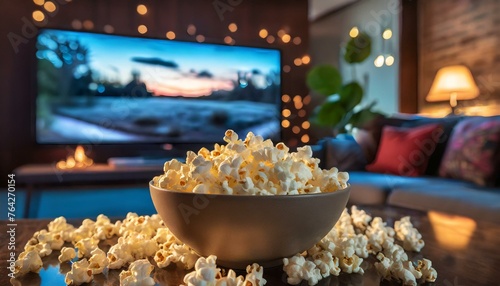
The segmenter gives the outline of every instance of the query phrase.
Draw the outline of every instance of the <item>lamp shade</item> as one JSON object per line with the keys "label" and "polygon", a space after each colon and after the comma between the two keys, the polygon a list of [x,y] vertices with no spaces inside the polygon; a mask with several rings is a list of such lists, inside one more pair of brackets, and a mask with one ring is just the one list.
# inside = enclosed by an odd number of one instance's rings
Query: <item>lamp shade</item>
{"label": "lamp shade", "polygon": [[476,98],[479,94],[479,90],[475,82],[469,69],[463,65],[455,65],[453,66],[449,66],[439,69],[434,80],[430,90],[426,98],[426,100],[430,102],[443,101],[448,101],[453,93],[457,100],[464,100]]}

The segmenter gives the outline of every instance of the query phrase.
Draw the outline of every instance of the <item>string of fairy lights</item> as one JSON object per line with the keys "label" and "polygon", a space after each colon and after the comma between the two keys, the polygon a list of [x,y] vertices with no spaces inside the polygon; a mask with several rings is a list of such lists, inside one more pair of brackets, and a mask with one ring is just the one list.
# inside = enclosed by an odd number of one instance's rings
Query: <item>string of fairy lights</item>
{"label": "string of fairy lights", "polygon": [[[310,104],[311,100],[311,95],[304,96],[283,94],[281,98],[283,104],[281,125],[284,130],[290,130],[295,135],[288,143],[291,145],[297,145],[299,139],[303,143],[307,143],[311,140],[308,131],[311,125],[307,118],[306,106]],[[302,44],[302,39],[298,36],[291,36],[289,27],[285,27],[273,33],[267,29],[263,28],[257,31],[257,35],[269,45],[278,44],[290,44],[298,46]],[[33,20],[41,25],[48,19],[46,18],[57,10],[57,6],[53,1],[39,0],[33,0],[36,7],[32,14]],[[283,64],[282,69],[283,73],[290,73],[294,67],[299,67],[307,65],[312,61],[308,54],[294,58],[292,62]],[[72,28],[76,30],[93,30],[95,27],[93,20],[84,20],[74,19],[71,23]],[[227,25],[228,33],[223,39],[223,42],[228,45],[236,45],[235,34],[238,30],[238,26],[235,22]],[[197,32],[197,27],[193,24],[188,24],[185,31],[190,36],[194,37],[194,40],[198,42],[205,42],[206,36]],[[148,14],[148,7],[143,4],[137,4],[136,11],[138,15],[145,16]],[[178,35],[174,30],[165,31],[165,38],[171,40],[177,39]],[[137,27],[137,32],[143,35],[148,33],[148,26],[140,23]],[[113,25],[107,24],[103,26],[104,33],[115,33]],[[70,3],[73,0],[65,0]]]}

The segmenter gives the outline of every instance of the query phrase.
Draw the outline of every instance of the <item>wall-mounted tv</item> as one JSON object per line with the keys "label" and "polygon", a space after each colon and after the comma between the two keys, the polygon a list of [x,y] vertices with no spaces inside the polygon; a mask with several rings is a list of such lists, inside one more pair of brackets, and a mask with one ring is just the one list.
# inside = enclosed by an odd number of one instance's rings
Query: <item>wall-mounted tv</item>
{"label": "wall-mounted tv", "polygon": [[41,29],[36,41],[37,74],[36,105],[36,142],[42,144],[102,144],[197,143],[220,142],[225,130],[232,129],[244,136],[249,130],[266,138],[280,139],[281,85],[281,56],[279,50],[262,48],[175,41],[168,40],[51,29]]}

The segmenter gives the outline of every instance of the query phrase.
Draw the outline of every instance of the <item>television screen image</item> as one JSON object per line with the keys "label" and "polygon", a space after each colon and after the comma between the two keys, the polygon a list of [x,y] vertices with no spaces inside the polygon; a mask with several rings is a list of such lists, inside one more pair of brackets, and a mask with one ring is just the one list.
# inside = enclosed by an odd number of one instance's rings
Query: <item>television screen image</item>
{"label": "television screen image", "polygon": [[226,129],[232,129],[242,136],[251,131],[266,138],[280,139],[281,90],[280,85],[281,56],[279,50],[261,48],[186,42],[50,29],[41,29],[37,39],[36,47],[37,67],[36,120],[36,141],[43,144],[156,143],[193,143],[220,142]]}

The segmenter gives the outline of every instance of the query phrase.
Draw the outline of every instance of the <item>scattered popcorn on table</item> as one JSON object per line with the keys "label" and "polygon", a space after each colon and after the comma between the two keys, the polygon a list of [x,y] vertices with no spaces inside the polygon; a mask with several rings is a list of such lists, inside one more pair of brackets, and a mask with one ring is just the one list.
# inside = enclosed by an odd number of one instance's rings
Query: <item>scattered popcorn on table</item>
{"label": "scattered popcorn on table", "polygon": [[248,265],[246,269],[247,273],[245,277],[236,275],[235,271],[229,268],[227,276],[222,276],[221,268],[217,268],[216,261],[218,257],[211,255],[206,258],[200,257],[195,264],[195,270],[185,275],[183,281],[185,286],[261,286],[265,285],[267,281],[263,277],[263,268],[257,264]]}
{"label": "scattered popcorn on table", "polygon": [[336,231],[337,230],[339,238],[340,237],[350,237],[356,234],[355,233],[355,232],[351,217],[348,212],[345,208],[335,226]]}
{"label": "scattered popcorn on table", "polygon": [[345,172],[339,172],[337,168],[326,170],[319,169],[319,159],[313,158],[310,146],[299,147],[296,152],[288,153],[289,149],[282,141],[274,146],[271,140],[266,140],[249,132],[244,140],[238,139],[238,135],[233,130],[226,130],[224,138],[226,145],[215,144],[214,150],[210,151],[203,147],[196,153],[188,151],[185,164],[174,159],[165,163],[163,175],[152,178],[155,186],[176,191],[217,194],[246,195],[293,195],[326,192],[331,192],[346,188],[349,175]]}
{"label": "scattered popcorn on table", "polygon": [[29,272],[33,272],[38,273],[42,267],[43,263],[41,258],[36,250],[31,250],[29,251],[25,251],[20,254],[16,262],[14,267],[15,269],[14,273],[16,277],[23,276]]}
{"label": "scattered popcorn on table", "polygon": [[82,284],[91,282],[93,278],[92,270],[90,269],[89,268],[89,264],[86,258],[85,258],[81,260],[73,263],[71,269],[71,271],[66,274],[65,279],[65,283],[68,285],[80,285]]}
{"label": "scattered popcorn on table", "polygon": [[195,270],[185,275],[183,282],[186,283],[186,286],[196,286],[211,285],[215,285],[217,277],[221,276],[219,267],[218,269],[216,263],[217,256],[211,255],[206,258],[201,257],[196,261],[195,266]]}
{"label": "scattered popcorn on table", "polygon": [[410,271],[416,279],[420,279],[422,277],[422,273],[418,270],[415,268],[414,264],[410,261],[405,261],[401,263],[403,264],[403,266],[406,270]]}
{"label": "scattered popcorn on table", "polygon": [[366,235],[361,234],[357,234],[353,239],[354,239],[355,247],[355,251],[356,255],[362,258],[366,258],[369,256],[368,245],[368,239]]}
{"label": "scattered popcorn on table", "polygon": [[171,263],[170,253],[168,250],[164,249],[159,249],[155,254],[154,259],[158,267],[163,268],[168,267]]}
{"label": "scattered popcorn on table", "polygon": [[432,262],[429,260],[424,258],[421,260],[419,260],[416,269],[422,273],[422,277],[424,278],[426,282],[434,282],[437,278],[437,274],[436,270],[432,267]]}
{"label": "scattered popcorn on table", "polygon": [[402,285],[415,286],[417,285],[417,283],[415,275],[408,269],[404,267],[403,263],[399,261],[400,262],[395,262],[391,267],[391,272],[394,278],[396,278],[401,281],[402,281]]}
{"label": "scattered popcorn on table", "polygon": [[363,259],[356,255],[355,244],[354,240],[352,238],[344,237],[336,241],[338,247],[335,250],[334,254],[339,260],[339,264],[343,272],[350,273],[358,273],[363,274],[363,270],[360,266],[363,260]]}
{"label": "scattered popcorn on table", "polygon": [[160,268],[164,268],[168,266],[172,263],[179,263],[183,264],[186,270],[192,269],[199,257],[191,248],[184,244],[172,243],[169,247],[165,247],[157,251],[154,256],[154,260]]}
{"label": "scattered popcorn on table", "polygon": [[133,258],[130,252],[129,246],[121,239],[124,237],[120,237],[117,244],[113,245],[109,250],[107,254],[108,263],[108,267],[111,269],[118,269],[122,267],[129,262],[133,262]]}
{"label": "scattered popcorn on table", "polygon": [[306,280],[309,285],[316,285],[323,277],[319,268],[317,268],[315,263],[310,260],[306,260],[303,256],[298,254],[290,258],[284,258],[283,261],[284,264],[283,267],[284,272],[287,274],[287,283],[292,285],[296,285],[300,284],[302,280]]}
{"label": "scattered popcorn on table", "polygon": [[[319,242],[307,251],[307,256],[299,255],[283,259],[284,264],[283,269],[288,276],[287,280],[288,284],[296,285],[300,284],[302,280],[306,280],[309,285],[315,285],[322,277],[316,278],[315,273],[320,273],[323,278],[332,275],[338,276],[340,272],[364,274],[362,266],[363,258],[367,258],[371,254],[375,254],[378,261],[374,265],[381,278],[387,280],[400,280],[405,285],[417,285],[421,279],[430,282],[435,281],[437,274],[430,261],[426,259],[420,260],[416,266],[409,260],[407,254],[401,245],[395,243],[394,237],[396,233],[394,229],[388,225],[379,217],[373,219],[365,212],[353,206],[351,215],[345,210],[331,231]],[[403,222],[409,220],[404,217]],[[399,230],[402,225],[397,225]]]}
{"label": "scattered popcorn on table", "polygon": [[60,254],[58,257],[59,262],[65,262],[73,260],[76,256],[76,252],[74,248],[72,247],[64,247],[60,250]]}
{"label": "scattered popcorn on table", "polygon": [[246,268],[247,273],[244,281],[241,285],[256,286],[262,286],[266,284],[267,283],[266,279],[263,278],[263,267],[256,263],[251,264],[253,265],[248,265]]}
{"label": "scattered popcorn on table", "polygon": [[351,208],[351,216],[353,225],[360,229],[364,231],[369,224],[372,219],[373,218],[369,215],[363,210],[359,210],[354,204]]}
{"label": "scattered popcorn on table", "polygon": [[52,252],[52,248],[51,248],[49,243],[39,243],[35,244],[27,244],[24,249],[26,251],[36,251],[39,255],[41,258],[50,255]]}
{"label": "scattered popcorn on table", "polygon": [[[75,248],[78,248],[78,255],[82,260],[73,263],[71,271],[67,273],[65,281],[70,285],[79,285],[92,280],[93,275],[101,273],[106,269],[119,269],[129,265],[129,270],[121,272],[120,279],[127,285],[154,285],[154,280],[149,276],[154,267],[145,258],[152,257],[160,269],[174,263],[181,264],[186,270],[195,267],[195,271],[186,275],[184,282],[187,286],[204,285],[227,286],[260,286],[266,283],[263,274],[263,268],[255,264],[247,266],[247,277],[237,276],[234,271],[229,270],[227,276],[222,277],[222,271],[215,265],[216,257],[212,255],[208,258],[199,257],[191,248],[177,240],[163,223],[158,215],[140,216],[134,213],[129,213],[124,220],[112,223],[104,216],[100,216],[94,221],[87,219],[77,228],[67,224],[63,216],[49,223],[50,231],[42,230],[35,233],[25,246],[25,250],[16,261],[16,278],[30,272],[38,272],[42,266],[42,256],[53,250],[51,246],[59,247],[60,239],[73,243],[73,247],[62,247],[59,256],[60,262],[73,260],[77,255]],[[408,233],[421,240],[421,236],[411,224],[408,218],[403,218],[395,224],[396,232],[380,218],[369,219],[369,215],[353,206],[351,216],[346,209],[337,223],[325,237],[303,255],[298,255],[283,259],[288,284],[299,285],[303,279],[310,285],[315,285],[322,279],[331,275],[337,276],[342,272],[363,274],[364,270],[360,265],[370,252],[375,254],[379,262],[375,262],[375,268],[382,278],[387,280],[396,279],[407,285],[414,285],[422,281],[432,282],[436,281],[437,273],[429,259],[421,259],[416,266],[411,262],[402,246],[395,243],[394,237],[404,240]],[[101,238],[108,239],[111,233],[118,238],[116,243],[106,253],[97,247]],[[106,226],[113,230],[100,235]]]}
{"label": "scattered popcorn on table", "polygon": [[393,262],[388,258],[383,255],[383,253],[378,253],[376,257],[379,261],[380,262],[375,262],[374,266],[377,270],[377,272],[381,275],[382,279],[389,280],[391,280],[391,267]]}
{"label": "scattered popcorn on table", "polygon": [[141,259],[133,262],[129,266],[128,270],[124,270],[119,274],[120,280],[120,286],[150,286],[155,285],[155,281],[150,275],[154,268],[154,266],[146,259]]}
{"label": "scattered popcorn on table", "polygon": [[386,223],[379,217],[377,217],[372,220],[370,225],[367,228],[365,234],[368,238],[368,249],[371,254],[375,254],[378,252],[382,251],[383,247],[382,246],[385,241],[394,241],[394,228],[386,226]]}
{"label": "scattered popcorn on table", "polygon": [[95,237],[100,240],[108,239],[112,237],[118,233],[118,232],[117,228],[115,224],[111,223],[110,219],[106,216],[101,214],[97,217],[96,222]]}
{"label": "scattered popcorn on table", "polygon": [[[40,232],[36,237],[37,241],[38,240],[39,244],[48,244],[51,250],[60,250],[64,242],[60,233],[42,232]],[[49,252],[48,255],[50,254]]]}
{"label": "scattered popcorn on table", "polygon": [[75,246],[78,250],[77,255],[78,253],[78,258],[90,258],[91,254],[91,253],[94,249],[98,248],[98,244],[99,240],[93,237],[88,237],[80,240],[76,242]]}
{"label": "scattered popcorn on table", "polygon": [[162,227],[157,229],[156,234],[153,238],[159,245],[166,245],[168,247],[172,244],[178,241],[175,236],[171,233],[169,229],[165,227]]}
{"label": "scattered popcorn on table", "polygon": [[74,230],[75,229],[73,225],[67,223],[66,219],[63,217],[58,217],[49,223],[47,228],[50,233],[58,233],[60,234],[62,239],[66,242],[70,242],[72,239],[72,234]]}
{"label": "scattered popcorn on table", "polygon": [[316,253],[312,256],[313,261],[316,265],[320,272],[323,277],[323,278],[327,277],[331,275],[338,276],[341,270],[339,267],[339,261],[337,257],[333,257],[331,253],[328,251],[323,250]]}
{"label": "scattered popcorn on table", "polygon": [[230,269],[228,272],[227,276],[222,277],[216,280],[216,286],[241,286],[245,285],[243,276],[236,276],[236,272],[234,270]]}
{"label": "scattered popcorn on table", "polygon": [[102,250],[98,248],[96,248],[91,252],[91,256],[89,260],[89,269],[91,269],[93,274],[99,274],[103,272],[104,268],[108,266],[108,261],[106,255],[106,253]]}
{"label": "scattered popcorn on table", "polygon": [[390,259],[394,262],[399,262],[408,260],[408,256],[404,250],[400,245],[392,243],[389,239],[388,241],[387,240],[383,245],[384,249],[383,250],[384,255]]}
{"label": "scattered popcorn on table", "polygon": [[395,222],[394,227],[396,232],[396,236],[398,240],[403,241],[403,248],[406,250],[419,252],[423,248],[425,244],[419,231],[415,228],[414,228],[409,216],[406,216]]}

